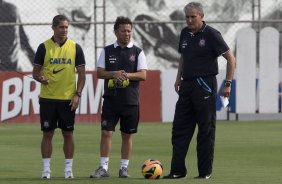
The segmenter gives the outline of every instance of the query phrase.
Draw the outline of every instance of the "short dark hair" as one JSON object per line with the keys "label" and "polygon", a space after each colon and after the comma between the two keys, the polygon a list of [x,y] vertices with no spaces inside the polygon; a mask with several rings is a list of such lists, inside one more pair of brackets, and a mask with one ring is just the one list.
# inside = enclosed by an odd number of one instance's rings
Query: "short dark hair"
{"label": "short dark hair", "polygon": [[119,25],[124,24],[130,24],[132,28],[132,22],[128,17],[120,16],[118,17],[117,18],[114,25],[114,29],[115,31],[118,30],[119,26]]}
{"label": "short dark hair", "polygon": [[69,21],[67,17],[63,15],[57,15],[53,18],[52,25],[54,27],[55,27],[59,25],[61,21]]}

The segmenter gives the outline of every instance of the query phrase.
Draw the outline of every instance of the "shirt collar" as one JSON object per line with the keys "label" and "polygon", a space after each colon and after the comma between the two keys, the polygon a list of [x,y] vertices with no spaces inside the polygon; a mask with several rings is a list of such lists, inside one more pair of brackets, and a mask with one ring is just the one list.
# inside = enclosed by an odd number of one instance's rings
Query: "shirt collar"
{"label": "shirt collar", "polygon": [[54,36],[52,36],[51,39],[56,45],[60,47],[64,45],[68,39],[67,37],[66,40],[61,44],[57,43],[54,39]]}
{"label": "shirt collar", "polygon": [[193,33],[192,30],[188,28],[190,34],[194,35],[195,34],[199,33],[200,32],[204,32],[205,29],[207,25],[206,25],[205,21],[202,21],[203,23],[202,27],[200,29],[197,33]]}
{"label": "shirt collar", "polygon": [[200,32],[204,32],[205,29],[207,25],[206,24],[204,20],[203,23],[203,24],[200,30],[198,31]]}
{"label": "shirt collar", "polygon": [[[133,43],[130,41],[128,45],[125,47],[129,48],[133,47]],[[114,43],[114,48],[118,47],[119,45],[117,41]]]}

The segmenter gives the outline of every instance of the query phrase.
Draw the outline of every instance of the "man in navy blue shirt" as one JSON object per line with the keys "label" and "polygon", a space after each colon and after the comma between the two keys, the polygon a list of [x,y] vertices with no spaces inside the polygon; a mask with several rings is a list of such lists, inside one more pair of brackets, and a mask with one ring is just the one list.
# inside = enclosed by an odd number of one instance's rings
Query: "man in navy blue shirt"
{"label": "man in navy blue shirt", "polygon": [[187,174],[187,169],[185,165],[185,160],[191,140],[197,124],[198,127],[197,144],[198,169],[199,175],[194,178],[201,179],[207,179],[211,178],[214,152],[216,121],[216,105],[217,83],[216,76],[218,73],[218,65],[217,58],[222,55],[227,61],[227,65],[225,85],[222,90],[222,96],[226,97],[230,97],[231,85],[236,63],[235,58],[231,51],[223,39],[219,31],[207,25],[203,20],[204,15],[202,5],[196,2],[191,2],[184,7],[184,11],[187,25],[181,32],[178,51],[181,54],[179,62],[178,71],[175,84],[175,91],[179,94],[179,98],[176,104],[172,130],[172,139],[173,153],[171,163],[171,169],[169,175],[163,177],[166,179],[174,179],[185,178]]}

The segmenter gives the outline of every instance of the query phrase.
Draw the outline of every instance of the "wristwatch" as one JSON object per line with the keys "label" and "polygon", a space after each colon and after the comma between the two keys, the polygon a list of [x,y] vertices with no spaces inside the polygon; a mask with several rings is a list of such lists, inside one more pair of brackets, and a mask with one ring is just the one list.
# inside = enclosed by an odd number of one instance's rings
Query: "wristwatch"
{"label": "wristwatch", "polygon": [[76,91],[75,94],[76,95],[79,97],[81,97],[81,92]]}
{"label": "wristwatch", "polygon": [[226,87],[231,87],[232,81],[230,80],[225,80],[224,85]]}

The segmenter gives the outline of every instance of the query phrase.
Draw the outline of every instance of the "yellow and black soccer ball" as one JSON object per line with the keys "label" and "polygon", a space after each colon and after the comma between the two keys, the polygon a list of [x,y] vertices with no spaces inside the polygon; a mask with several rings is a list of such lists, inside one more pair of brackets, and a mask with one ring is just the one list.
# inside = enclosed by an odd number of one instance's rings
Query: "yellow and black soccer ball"
{"label": "yellow and black soccer ball", "polygon": [[141,169],[142,171],[142,175],[143,175],[145,179],[159,179],[162,175],[163,171],[163,167],[160,161],[151,159],[149,159],[145,161],[144,162]]}

